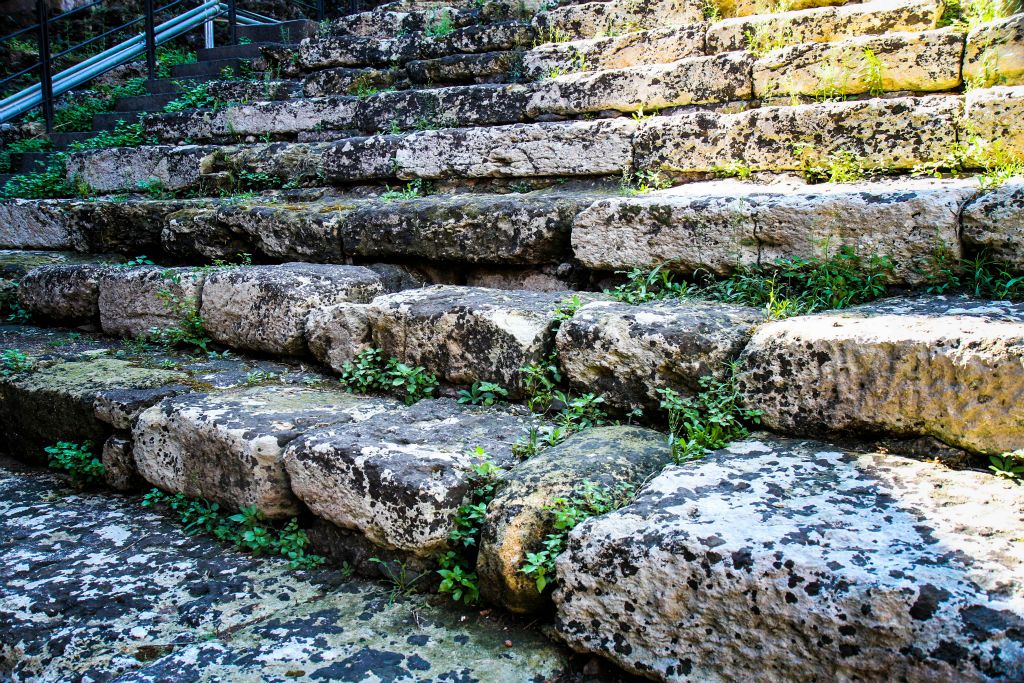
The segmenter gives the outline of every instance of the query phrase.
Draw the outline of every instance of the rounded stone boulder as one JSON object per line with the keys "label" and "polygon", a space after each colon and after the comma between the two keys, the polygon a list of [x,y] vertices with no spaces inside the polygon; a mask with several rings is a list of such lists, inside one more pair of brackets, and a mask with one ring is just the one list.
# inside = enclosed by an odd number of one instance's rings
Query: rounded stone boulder
{"label": "rounded stone boulder", "polygon": [[481,592],[487,599],[517,613],[536,612],[549,604],[549,595],[538,592],[533,578],[521,572],[526,553],[539,550],[544,537],[553,531],[551,515],[547,507],[554,499],[570,495],[584,480],[610,486],[626,482],[638,486],[672,460],[665,434],[634,426],[612,426],[591,429],[544,451],[519,465],[510,472],[502,489],[489,505],[481,541],[477,567]]}

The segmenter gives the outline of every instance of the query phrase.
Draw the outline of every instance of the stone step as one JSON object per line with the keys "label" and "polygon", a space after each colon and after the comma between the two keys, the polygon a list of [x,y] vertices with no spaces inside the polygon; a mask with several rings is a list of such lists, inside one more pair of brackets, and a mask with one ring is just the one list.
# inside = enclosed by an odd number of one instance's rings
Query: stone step
{"label": "stone step", "polygon": [[299,43],[302,39],[316,35],[318,27],[318,22],[306,20],[293,20],[278,23],[238,27],[238,38],[246,38],[256,43],[270,42],[285,43]]}
{"label": "stone step", "polygon": [[389,39],[418,32],[432,31],[436,33],[442,33],[447,30],[464,28],[501,19],[502,9],[498,3],[491,3],[480,8],[461,8],[440,3],[439,6],[427,9],[401,11],[378,8],[373,10],[350,14],[331,21],[323,34],[333,36],[344,36],[383,39]]}
{"label": "stone step", "polygon": [[742,354],[739,384],[746,405],[762,412],[761,419],[767,427],[784,433],[814,435],[842,432],[883,433],[909,437],[930,436],[956,447],[986,453],[1012,451],[1024,444],[1024,422],[1016,408],[1024,398],[1024,304],[935,296],[891,299],[846,310],[767,323],[758,329]]}
{"label": "stone step", "polygon": [[[257,42],[232,45],[224,45],[211,48],[202,48],[197,51],[197,63],[237,58],[250,59],[259,59],[262,55],[261,49],[265,46],[281,46],[282,42]],[[294,41],[295,45],[300,41]]]}
{"label": "stone step", "polygon": [[140,120],[146,112],[137,110],[135,111],[119,111],[94,114],[92,127],[94,132],[112,130],[122,123],[130,124]]}
{"label": "stone step", "polygon": [[[171,68],[172,76],[176,78],[212,77],[221,77],[228,69],[235,74],[241,74],[248,69],[262,69],[262,60],[254,60],[250,58],[234,57],[176,65]],[[253,67],[255,62],[257,66]]]}
{"label": "stone step", "polygon": [[[9,652],[4,669],[18,680],[72,680],[96,672],[125,681],[188,680],[237,680],[266,681],[296,678],[350,679],[354,670],[383,679],[407,671],[422,679],[443,680],[459,676],[503,683],[554,678],[571,665],[568,653],[533,631],[497,618],[470,616],[432,604],[423,596],[391,595],[384,584],[346,578],[337,569],[296,572],[283,560],[252,557],[229,549],[209,536],[189,534],[165,512],[143,510],[139,497],[70,493],[62,479],[6,461],[0,470],[0,531],[6,600],[1,609]],[[60,600],[59,612],[46,607]],[[316,631],[316,645],[307,636]]]}
{"label": "stone step", "polygon": [[46,167],[47,163],[53,156],[54,152],[25,152],[10,155],[11,164],[12,168],[15,173],[28,173],[38,171]]}
{"label": "stone step", "polygon": [[[853,164],[863,172],[893,173],[947,161],[964,118],[963,98],[955,95],[904,97],[759,108],[731,114],[700,110],[636,121],[625,118],[430,130],[401,135],[388,134],[344,139],[335,142],[249,145],[230,147],[187,146],[97,150],[70,155],[67,170],[101,194],[134,190],[138,182],[156,177],[169,190],[197,189],[204,185],[238,185],[232,178],[240,173],[261,173],[283,185],[338,185],[369,180],[408,179],[534,178],[539,177],[620,175],[628,167],[685,178],[704,177],[734,165],[752,171],[823,173],[827,177],[836,164]],[[998,141],[1019,117],[1024,87],[972,90],[965,117],[984,140]],[[1011,154],[1021,147],[1020,135],[1011,134],[1002,143]]]}
{"label": "stone step", "polygon": [[145,95],[122,98],[115,103],[115,111],[122,112],[160,112],[169,103],[177,98],[181,88],[176,88],[174,92],[166,92],[157,94]]}
{"label": "stone step", "polygon": [[627,0],[610,0],[606,1],[572,3],[537,13],[532,22],[537,29],[540,42],[559,42],[567,40],[599,37],[603,35],[615,35],[639,30],[666,26],[691,24],[703,20],[705,13],[704,5],[694,0],[647,0],[643,2],[631,2]]}
{"label": "stone step", "polygon": [[[896,179],[846,184],[806,185],[787,181],[761,185],[733,180],[697,182],[635,196],[624,196],[615,188],[561,186],[524,194],[446,193],[406,199],[331,197],[311,201],[279,200],[272,196],[241,200],[13,200],[0,203],[0,247],[147,254],[170,263],[206,263],[248,253],[261,262],[299,261],[329,263],[386,261],[429,264],[434,272],[419,271],[427,282],[483,281],[488,268],[534,268],[576,262],[592,274],[662,266],[688,277],[698,270],[725,277],[741,266],[771,263],[780,258],[815,258],[844,247],[890,260],[892,284],[920,286],[939,252],[956,259],[986,249],[991,257],[1022,271],[1024,183],[1012,180],[996,190],[980,193],[976,179]],[[573,279],[554,277],[544,288],[566,289]],[[442,271],[453,268],[458,272],[442,278]]]}
{"label": "stone step", "polygon": [[[954,471],[890,454],[853,452],[820,442],[777,439],[768,435],[735,443],[694,463],[665,468],[629,506],[583,523],[570,534],[568,548],[557,560],[556,629],[572,648],[604,655],[632,672],[664,680],[790,680],[877,679],[1014,680],[1024,675],[1024,652],[1019,635],[1024,594],[1018,577],[1024,558],[1019,539],[1024,532],[1019,490],[1009,481],[980,471]],[[752,648],[764,656],[720,658],[723,649]]]}

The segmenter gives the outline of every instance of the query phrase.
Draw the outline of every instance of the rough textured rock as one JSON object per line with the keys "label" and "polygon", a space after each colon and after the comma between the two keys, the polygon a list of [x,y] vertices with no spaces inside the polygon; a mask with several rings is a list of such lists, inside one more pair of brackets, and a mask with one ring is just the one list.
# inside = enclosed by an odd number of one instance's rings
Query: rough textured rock
{"label": "rough textured rock", "polygon": [[772,439],[738,442],[695,463],[666,468],[630,506],[579,525],[556,566],[562,586],[555,593],[558,632],[573,648],[601,654],[644,676],[673,681],[711,680],[1015,680],[1024,675],[1020,576],[1024,550],[1018,541],[1024,528],[1019,492],[1010,482],[981,472],[953,471],[892,455],[847,453],[826,444]]}
{"label": "rough textured rock", "polygon": [[991,165],[1000,166],[1024,160],[1024,130],[1019,123],[1024,117],[1024,86],[1005,87],[1004,86],[970,90],[967,94],[964,116],[966,129],[986,143],[981,148],[983,157],[974,162],[980,167]]}
{"label": "rough textured rock", "polygon": [[103,477],[104,484],[117,491],[128,492],[142,490],[145,483],[138,475],[134,462],[131,439],[113,435],[107,439],[102,446],[101,461],[104,468]]}
{"label": "rough textured rock", "polygon": [[452,384],[471,384],[475,381],[491,381],[506,387],[514,397],[521,391],[521,367],[538,362],[552,349],[555,326],[554,311],[570,296],[568,292],[507,291],[440,285],[378,297],[367,309],[372,345],[410,365],[423,366]]}
{"label": "rough textured rock", "polygon": [[676,27],[664,27],[628,33],[621,35],[559,43],[550,43],[537,46],[523,54],[523,69],[527,77],[535,79],[554,73],[567,73],[585,70],[616,69],[635,66],[667,63],[704,54],[704,42],[707,25],[703,22]]}
{"label": "rough textured rock", "polygon": [[748,49],[748,34],[760,32],[771,36],[773,44],[795,45],[800,43],[831,42],[855,36],[931,30],[937,28],[944,7],[934,0],[876,0],[871,2],[847,4],[839,7],[826,7],[726,19],[710,25],[707,34],[707,52],[714,53]]}
{"label": "rough textured rock", "polygon": [[368,89],[381,89],[393,86],[401,76],[401,72],[393,69],[356,68],[341,67],[317,71],[306,76],[302,83],[303,93],[305,97],[320,97],[334,95],[354,94],[360,87]]}
{"label": "rough textured rock", "polygon": [[753,170],[784,171],[826,166],[839,154],[852,154],[865,169],[909,169],[920,164],[942,161],[956,142],[956,132],[962,109],[961,100],[954,96],[881,99],[760,108],[724,115],[704,111],[647,120],[636,134],[636,165],[642,168],[658,168],[675,172],[710,172],[736,161]]}
{"label": "rough textured rock", "polygon": [[627,111],[648,110],[677,106],[746,100],[752,97],[751,71],[753,60],[745,51],[720,55],[691,57],[670,63],[570,74],[546,80],[537,85],[526,106],[527,113],[534,117],[544,114],[574,114],[607,110]]}
{"label": "rough textured rock", "polygon": [[371,347],[370,329],[366,305],[343,303],[318,308],[310,312],[305,321],[305,333],[308,349],[317,360],[333,370],[340,372],[345,364],[350,361],[357,355]]}
{"label": "rough textured rock", "polygon": [[73,244],[67,224],[59,210],[55,211],[53,203],[34,200],[13,199],[0,202],[0,246],[7,248],[38,249],[72,249]]}
{"label": "rough textured rock", "polygon": [[180,146],[146,146],[131,148],[123,147],[73,152],[69,155],[66,166],[68,180],[84,183],[94,191],[102,193],[131,192],[138,190],[140,183],[154,183],[168,190],[184,189],[195,186],[199,181],[203,159],[215,148],[190,145]]}
{"label": "rough textured rock", "polygon": [[656,409],[661,399],[657,389],[668,388],[687,394],[698,392],[700,377],[723,376],[729,363],[739,355],[753,331],[754,326],[764,319],[763,312],[753,308],[711,302],[678,300],[632,305],[616,302],[594,302],[583,307],[560,326],[556,339],[563,375],[574,391],[601,393],[610,405],[627,410],[635,408]]}
{"label": "rough textured rock", "polygon": [[557,41],[563,36],[575,38],[589,38],[628,32],[633,30],[675,25],[685,25],[701,21],[704,12],[700,3],[689,0],[613,0],[609,2],[585,2],[568,4],[537,14],[532,22],[540,29],[541,40]]}
{"label": "rough textured rock", "polygon": [[[763,0],[713,0],[713,6],[717,8],[722,17],[738,17],[770,13],[771,6],[766,6]],[[840,6],[846,4],[849,0],[790,0],[782,5],[786,10],[791,11],[830,6]]]}
{"label": "rough textured rock", "polygon": [[531,425],[533,418],[522,408],[485,408],[460,405],[451,399],[425,400],[401,410],[393,410],[350,425],[338,425],[307,433],[288,447],[284,459],[294,492],[316,515],[344,528],[358,530],[376,544],[426,557],[447,548],[457,509],[466,502],[472,487],[471,467],[476,461],[473,449],[481,446],[496,465],[506,466],[512,462],[511,443]]}
{"label": "rough textured rock", "polygon": [[37,462],[46,460],[42,449],[60,440],[78,443],[91,441],[95,447],[101,448],[112,428],[96,416],[93,405],[105,390],[146,389],[168,385],[176,385],[185,377],[177,371],[139,367],[135,362],[93,354],[79,359],[55,362],[32,371],[0,379],[0,420],[6,435],[5,451],[18,454]]}
{"label": "rough textured rock", "polygon": [[500,492],[488,505],[477,564],[482,596],[516,613],[535,612],[547,606],[550,597],[537,591],[534,579],[520,571],[525,561],[525,553],[538,551],[545,536],[554,531],[550,511],[546,508],[557,498],[570,496],[585,481],[613,487],[625,484],[636,486],[671,461],[671,453],[664,434],[639,427],[616,426],[594,428],[571,437],[560,445],[546,449],[517,466],[506,476]]}
{"label": "rough textured rock", "polygon": [[519,51],[494,51],[477,54],[467,55],[452,55],[433,59],[413,60],[405,65],[410,81],[422,85],[432,85],[442,83],[478,83],[504,80],[512,75],[518,61]]}
{"label": "rough textured rock", "polygon": [[99,317],[99,279],[105,268],[101,266],[82,264],[41,266],[32,270],[20,279],[18,294],[21,305],[33,316],[42,320],[72,325],[94,323]]}
{"label": "rough textured rock", "polygon": [[573,254],[583,265],[597,270],[649,269],[660,264],[679,272],[708,271],[722,276],[731,273],[737,266],[771,262],[780,257],[821,257],[824,244],[831,252],[845,245],[856,249],[860,254],[886,256],[892,261],[894,281],[918,284],[935,253],[943,249],[958,257],[960,250],[958,215],[962,206],[978,193],[974,181],[920,180],[842,184],[758,186],[731,180],[686,184],[667,190],[633,197],[604,199],[595,203],[576,216],[572,233]]}
{"label": "rough textured rock", "polygon": [[182,324],[180,307],[198,309],[205,272],[189,268],[165,268],[153,266],[109,269],[102,274],[99,281],[99,308],[101,327],[105,333],[116,336],[137,337],[149,335],[152,331],[176,327]]}
{"label": "rough textured rock", "polygon": [[982,194],[967,205],[962,214],[962,239],[967,244],[987,250],[991,257],[1008,264],[1017,271],[1024,271],[1024,182],[1011,180],[1002,186]]}
{"label": "rough textured rock", "polygon": [[380,277],[371,270],[361,267],[291,263],[278,266],[245,266],[221,270],[208,275],[203,287],[201,312],[212,339],[232,347],[274,353],[298,355],[306,351],[304,330],[306,315],[315,308],[346,301],[363,302],[383,292]]}
{"label": "rough textured rock", "polygon": [[[964,34],[948,29],[877,36],[859,36],[834,43],[806,43],[771,52],[756,62],[753,68],[754,95],[759,98],[799,95],[833,97],[869,93],[903,91],[925,92],[951,90],[961,86],[960,59],[964,45]],[[875,65],[866,58],[868,53],[878,60]]]}
{"label": "rough textured rock", "polygon": [[389,401],[359,398],[344,392],[285,386],[267,386],[213,394],[194,394],[166,399],[141,414],[132,429],[136,464],[141,477],[164,490],[215,501],[234,509],[253,505],[269,518],[289,517],[299,512],[298,502],[291,490],[282,459],[285,447],[304,432],[335,423],[362,420],[397,405]]}
{"label": "rough textured rock", "polygon": [[1024,85],[1024,13],[1018,13],[1006,18],[997,20],[978,26],[969,33],[963,61],[964,78],[973,84],[984,87],[995,85]]}
{"label": "rough textured rock", "polygon": [[1024,396],[1024,305],[979,300],[962,297],[925,297],[917,299],[894,299],[844,310],[768,323],[757,330],[743,354],[739,385],[747,407],[763,411],[762,421],[768,428],[786,433],[815,434],[831,431],[882,433],[904,436],[930,435],[950,445],[981,452],[1011,451],[1024,447],[1024,420],[1018,408]]}
{"label": "rough textured rock", "polygon": [[399,176],[433,178],[466,177],[577,176],[619,173],[632,157],[632,136],[637,125],[631,120],[522,124],[486,128],[425,131],[408,136],[402,140],[394,156]]}

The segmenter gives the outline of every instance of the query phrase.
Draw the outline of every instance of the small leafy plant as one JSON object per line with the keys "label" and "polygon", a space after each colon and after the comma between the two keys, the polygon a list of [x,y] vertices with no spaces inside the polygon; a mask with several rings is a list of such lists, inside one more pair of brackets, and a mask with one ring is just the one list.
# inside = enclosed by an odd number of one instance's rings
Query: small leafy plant
{"label": "small leafy plant", "polygon": [[1024,482],[1024,449],[1005,453],[999,455],[989,455],[990,464],[989,469],[994,472],[997,476],[1008,479],[1018,485]]}
{"label": "small leafy plant", "polygon": [[464,389],[459,391],[458,396],[458,403],[465,404],[489,406],[507,399],[508,395],[508,391],[496,383],[476,381],[468,390]]}
{"label": "small leafy plant", "polygon": [[5,349],[0,353],[0,375],[5,377],[28,372],[32,369],[33,364],[30,358],[20,350],[15,348]]}
{"label": "small leafy plant", "polygon": [[76,488],[81,488],[102,483],[105,469],[99,458],[92,453],[93,443],[89,441],[80,444],[72,442],[61,441],[44,449],[48,456],[49,467],[67,473]]}
{"label": "small leafy plant", "polygon": [[324,558],[308,552],[309,538],[305,531],[299,527],[297,518],[292,518],[282,526],[276,526],[269,523],[255,506],[241,508],[237,514],[231,514],[223,510],[219,504],[202,499],[191,499],[180,493],[168,494],[155,488],[143,497],[142,505],[148,507],[163,506],[177,514],[188,534],[207,533],[220,540],[257,555],[281,556],[288,559],[293,569],[312,569],[324,564]]}
{"label": "small leafy plant", "polygon": [[674,275],[661,264],[648,271],[635,268],[629,271],[618,271],[617,274],[626,275],[627,281],[611,290],[606,290],[607,294],[622,302],[634,305],[654,301],[672,298],[681,298],[687,296],[690,292],[690,287],[687,283],[677,281]]}
{"label": "small leafy plant", "polygon": [[390,394],[400,396],[408,406],[433,395],[438,385],[437,377],[422,367],[406,365],[394,358],[384,359],[382,349],[367,349],[356,356],[353,360],[343,365],[339,381],[349,392],[364,394]]}
{"label": "small leafy plant", "polygon": [[169,346],[187,346],[203,352],[209,351],[209,346],[212,342],[205,328],[205,321],[199,311],[199,302],[197,298],[185,298],[179,294],[182,278],[181,274],[170,270],[163,272],[164,285],[157,293],[157,297],[168,311],[178,320],[178,324],[163,328],[151,328],[150,337],[153,341]]}

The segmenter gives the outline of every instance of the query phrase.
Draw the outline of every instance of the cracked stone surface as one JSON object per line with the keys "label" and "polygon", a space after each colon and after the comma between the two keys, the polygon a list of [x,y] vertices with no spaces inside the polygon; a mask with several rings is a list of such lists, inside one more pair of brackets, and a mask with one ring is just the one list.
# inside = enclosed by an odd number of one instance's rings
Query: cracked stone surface
{"label": "cracked stone surface", "polygon": [[386,584],[344,580],[336,570],[294,571],[283,560],[256,558],[229,549],[209,537],[188,535],[163,512],[141,509],[139,497],[67,491],[55,475],[26,470],[13,462],[0,462],[0,571],[5,578],[0,590],[0,677],[44,683],[75,681],[151,683],[237,681],[258,682],[346,680],[397,683],[410,680],[499,682],[540,681],[555,678],[568,662],[565,652],[534,632],[515,625],[430,605],[423,597],[392,597]]}
{"label": "cracked stone surface", "polygon": [[573,648],[604,654],[634,672],[668,681],[735,680],[763,681],[884,680],[1018,681],[1024,674],[1024,587],[1019,580],[1024,562],[1024,503],[1013,483],[984,472],[947,470],[935,464],[883,454],[847,452],[822,443],[764,437],[739,442],[689,465],[669,466],[627,507],[583,523],[570,534],[569,550],[558,558],[557,629]]}

